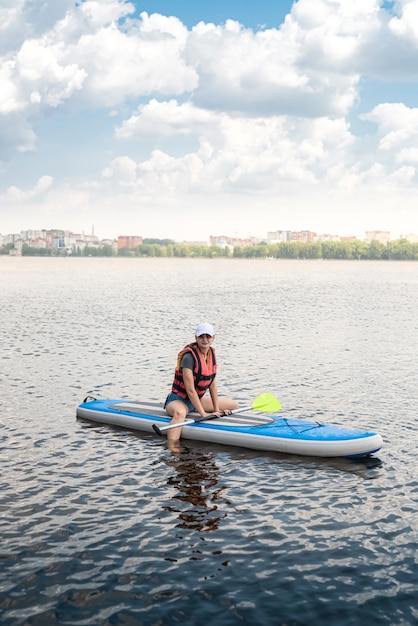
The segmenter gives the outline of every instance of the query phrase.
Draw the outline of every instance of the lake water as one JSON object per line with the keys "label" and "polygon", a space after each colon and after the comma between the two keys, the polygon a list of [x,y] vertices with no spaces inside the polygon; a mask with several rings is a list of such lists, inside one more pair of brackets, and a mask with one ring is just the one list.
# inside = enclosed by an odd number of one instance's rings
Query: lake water
{"label": "lake water", "polygon": [[[0,258],[1,415],[0,618],[1,625],[173,625],[177,624],[290,626],[313,625],[418,624],[418,481],[417,477],[418,263],[160,259]],[[202,320],[215,324],[220,391],[247,405],[265,390],[280,398],[284,414],[379,431],[385,444],[377,456],[362,460],[327,460],[264,453],[186,441],[181,453],[168,452],[165,439],[76,420],[76,406],[87,396],[163,401],[171,383],[177,352],[193,338],[194,327]]]}

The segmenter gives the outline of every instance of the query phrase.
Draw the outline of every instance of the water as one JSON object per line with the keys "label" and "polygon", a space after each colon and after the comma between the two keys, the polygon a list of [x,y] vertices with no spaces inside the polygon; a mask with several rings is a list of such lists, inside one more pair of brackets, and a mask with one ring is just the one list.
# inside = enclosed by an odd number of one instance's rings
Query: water
{"label": "water", "polygon": [[[417,263],[158,259],[49,259],[0,257],[1,424],[0,621],[3,625],[147,625],[196,624],[308,625],[418,624],[417,596],[418,486],[416,467],[417,424],[416,415],[418,272]],[[283,414],[378,430],[386,443],[377,456],[364,460],[322,460],[187,442],[179,454],[168,452],[163,438],[76,421],[76,408],[86,395],[162,401],[170,387],[177,351],[192,339],[194,326],[205,319],[216,325],[220,391],[247,405],[265,390],[282,400]]]}

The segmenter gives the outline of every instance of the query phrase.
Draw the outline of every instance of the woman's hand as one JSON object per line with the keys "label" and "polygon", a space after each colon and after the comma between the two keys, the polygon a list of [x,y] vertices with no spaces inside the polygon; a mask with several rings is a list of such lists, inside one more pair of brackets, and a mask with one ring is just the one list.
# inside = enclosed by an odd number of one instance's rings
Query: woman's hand
{"label": "woman's hand", "polygon": [[201,417],[207,417],[212,416],[221,417],[226,414],[222,411],[218,410],[219,411],[214,411],[209,413],[205,412],[200,413]]}

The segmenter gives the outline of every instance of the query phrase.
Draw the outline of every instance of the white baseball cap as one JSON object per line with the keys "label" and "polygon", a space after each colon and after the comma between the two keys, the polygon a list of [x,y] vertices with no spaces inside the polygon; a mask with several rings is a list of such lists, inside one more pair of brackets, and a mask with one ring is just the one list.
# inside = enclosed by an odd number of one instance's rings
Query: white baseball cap
{"label": "white baseball cap", "polygon": [[202,323],[198,325],[196,329],[195,334],[197,337],[206,334],[210,335],[212,338],[214,335],[214,329],[212,325],[208,323]]}

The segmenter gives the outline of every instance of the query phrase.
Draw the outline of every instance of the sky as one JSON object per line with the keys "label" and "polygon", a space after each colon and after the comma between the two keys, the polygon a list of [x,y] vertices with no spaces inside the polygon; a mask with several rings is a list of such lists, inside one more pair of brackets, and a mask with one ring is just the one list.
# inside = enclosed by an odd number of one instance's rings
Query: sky
{"label": "sky", "polygon": [[321,234],[364,237],[365,230],[389,230],[393,239],[418,232],[418,0],[256,0],[130,0],[0,0],[0,235],[31,229],[62,229],[109,238],[125,235],[205,242],[212,236],[265,238],[271,230],[308,230]]}

